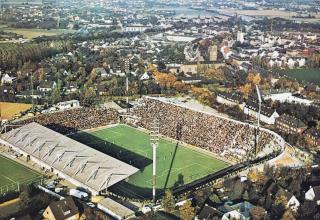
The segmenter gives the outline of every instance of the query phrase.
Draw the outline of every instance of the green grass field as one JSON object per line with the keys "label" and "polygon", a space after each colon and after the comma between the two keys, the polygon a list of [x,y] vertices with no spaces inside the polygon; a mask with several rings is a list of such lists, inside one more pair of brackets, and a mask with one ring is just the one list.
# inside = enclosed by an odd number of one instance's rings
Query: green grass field
{"label": "green grass field", "polygon": [[52,36],[64,34],[72,33],[76,32],[74,30],[62,29],[51,29],[49,30],[45,29],[29,28],[31,29],[23,28],[18,28],[4,27],[0,27],[0,30],[6,32],[10,32],[22,35],[26,38],[30,39],[35,38],[41,36]]}
{"label": "green grass field", "polygon": [[295,79],[300,82],[305,82],[314,83],[320,85],[320,69],[289,69],[289,70],[282,71],[288,76]]}
{"label": "green grass field", "polygon": [[[141,171],[129,177],[128,182],[123,182],[110,188],[119,192],[124,192],[131,195],[134,194],[138,197],[144,197],[145,193],[151,193],[152,181],[152,149],[150,145],[150,138],[148,134],[137,129],[124,125],[120,125],[90,132],[78,133],[72,137],[77,140],[136,167]],[[229,164],[204,153],[177,144],[161,138],[157,150],[157,187],[160,191],[166,188],[170,188],[180,186],[191,182],[227,167]]]}
{"label": "green grass field", "polygon": [[0,174],[0,188],[4,186],[12,185],[14,188],[18,181],[21,185],[22,184],[28,183],[33,180],[40,176],[40,174],[20,164],[19,163],[0,155],[0,165],[1,169]]}

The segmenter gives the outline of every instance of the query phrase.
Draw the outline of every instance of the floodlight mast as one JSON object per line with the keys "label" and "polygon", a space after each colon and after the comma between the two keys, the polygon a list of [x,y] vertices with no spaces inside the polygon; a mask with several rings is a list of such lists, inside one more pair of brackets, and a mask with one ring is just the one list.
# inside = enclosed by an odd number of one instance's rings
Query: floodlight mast
{"label": "floodlight mast", "polygon": [[256,85],[256,90],[258,97],[258,103],[259,105],[258,110],[257,125],[256,143],[255,155],[256,154],[259,152],[259,137],[260,121],[261,109],[261,105],[262,101],[260,91],[258,87],[258,85]]}
{"label": "floodlight mast", "polygon": [[126,77],[126,103],[127,109],[126,108],[128,114],[129,111],[129,100],[128,96],[129,90],[129,84],[128,77]]}
{"label": "floodlight mast", "polygon": [[158,119],[154,119],[151,129],[150,138],[151,145],[153,152],[153,166],[152,185],[152,189],[153,203],[156,204],[156,160],[157,158],[156,151],[159,141],[159,136],[160,130],[159,125],[159,121]]}

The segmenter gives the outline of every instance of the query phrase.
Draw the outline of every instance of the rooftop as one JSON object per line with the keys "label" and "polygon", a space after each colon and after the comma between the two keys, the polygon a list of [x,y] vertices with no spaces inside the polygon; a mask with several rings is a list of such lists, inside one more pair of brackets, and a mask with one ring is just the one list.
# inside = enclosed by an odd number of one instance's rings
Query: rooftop
{"label": "rooftop", "polygon": [[68,176],[98,192],[103,190],[130,176],[138,171],[138,169],[114,158],[106,154],[100,152],[92,148],[61,134],[34,122],[10,131],[2,136],[4,140],[35,158],[42,161],[47,165],[54,168]]}

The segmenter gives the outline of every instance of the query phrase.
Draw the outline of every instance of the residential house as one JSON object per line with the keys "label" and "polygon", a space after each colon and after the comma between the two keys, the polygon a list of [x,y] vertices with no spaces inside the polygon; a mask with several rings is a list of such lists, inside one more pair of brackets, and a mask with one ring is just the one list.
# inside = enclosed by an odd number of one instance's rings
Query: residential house
{"label": "residential house", "polygon": [[214,208],[210,206],[209,206],[206,204],[202,209],[199,214],[195,219],[202,220],[207,220],[211,219],[216,216],[218,216],[217,210]]}
{"label": "residential house", "polygon": [[111,76],[111,74],[107,73],[105,69],[103,68],[94,68],[94,70],[96,73],[96,74],[101,76],[101,78],[106,78]]}
{"label": "residential house", "polygon": [[11,77],[7,74],[4,74],[1,78],[1,85],[7,84],[5,85],[11,85],[15,79],[15,77]]}
{"label": "residential house", "polygon": [[37,88],[37,90],[41,91],[42,92],[49,92],[53,90],[56,86],[56,82],[47,80],[43,81],[42,80]]}
{"label": "residential house", "polygon": [[309,201],[313,201],[317,203],[317,205],[320,205],[320,186],[316,186],[314,187],[310,187],[310,188],[305,194],[305,199]]}
{"label": "residential house", "polygon": [[300,204],[299,200],[293,195],[294,194],[290,192],[285,189],[284,190],[281,186],[275,196],[275,198],[279,197],[281,195],[285,196],[288,202],[287,205],[292,211],[297,212],[298,208],[299,208]]}
{"label": "residential house", "polygon": [[191,63],[189,64],[185,64],[181,65],[180,70],[180,72],[195,74],[199,73],[198,72],[198,65],[196,63],[192,64]]}
{"label": "residential house", "polygon": [[15,96],[15,92],[14,88],[10,85],[4,85],[0,86],[0,101],[5,101],[10,102],[14,101]]}
{"label": "residential house", "polygon": [[179,77],[179,81],[180,79],[183,83],[188,84],[196,84],[202,82],[202,78],[198,76],[193,76],[189,77]]}
{"label": "residential house", "polygon": [[241,95],[234,93],[219,93],[217,96],[216,100],[218,103],[230,106],[241,105],[243,103],[243,99]]}
{"label": "residential house", "polygon": [[305,130],[307,129],[307,125],[303,123],[300,119],[294,117],[287,114],[284,114],[277,118],[276,117],[275,124],[276,128],[281,131],[290,134],[300,134]]}
{"label": "residential house", "polygon": [[312,129],[308,129],[305,133],[306,136],[311,143],[312,145],[316,146],[320,146],[320,131],[315,128],[310,128]]}
{"label": "residential house", "polygon": [[99,96],[106,95],[108,91],[107,86],[106,84],[98,84],[96,88],[97,88],[96,91],[96,92]]}
{"label": "residential house", "polygon": [[134,211],[115,201],[110,198],[106,198],[98,202],[97,207],[98,208],[104,212],[110,215],[114,218],[119,220],[124,219],[135,217],[135,213]]}
{"label": "residential house", "polygon": [[63,88],[66,93],[67,94],[78,91],[79,88],[76,81],[71,81],[70,83]]}
{"label": "residential house", "polygon": [[222,216],[221,220],[248,220],[251,218],[245,218],[240,212],[236,210],[232,210],[232,211],[226,213]]}
{"label": "residential house", "polygon": [[23,91],[15,95],[18,98],[25,98],[32,97],[34,99],[40,99],[44,96],[44,92],[36,90],[33,91],[29,90],[25,90],[27,91]]}
{"label": "residential house", "polygon": [[79,219],[80,216],[78,208],[75,204],[73,199],[71,198],[73,197],[66,197],[65,199],[58,201],[52,202],[45,210],[43,214],[44,219],[47,220],[75,220]]}
{"label": "residential house", "polygon": [[201,73],[202,71],[212,67],[216,67],[216,68],[222,65],[222,64],[219,63],[217,64],[213,62],[209,61],[203,61],[199,62],[192,62],[184,64],[180,66],[180,71],[178,72],[182,72],[186,74],[194,74]]}
{"label": "residential house", "polygon": [[224,213],[221,219],[224,220],[231,220],[235,219],[242,220],[249,220],[250,218],[250,210],[254,207],[250,202],[244,201],[245,202],[238,203],[233,205],[225,204],[217,209],[221,211]]}
{"label": "residential house", "polygon": [[306,91],[311,92],[316,92],[320,91],[320,87],[318,85],[310,84],[306,86],[305,89]]}
{"label": "residential house", "polygon": [[[278,119],[279,115],[276,111],[276,110],[269,108],[270,107],[261,106],[260,119],[260,121],[265,123],[268,124],[274,124],[277,117]],[[251,101],[247,101],[244,107],[244,114],[245,114],[252,117],[258,118],[259,114],[259,107],[258,103]]]}
{"label": "residential house", "polygon": [[141,81],[148,80],[152,77],[152,74],[149,72],[145,72],[145,73],[141,75],[140,79]]}
{"label": "residential house", "polygon": [[134,25],[128,25],[128,26],[123,28],[123,31],[128,32],[143,32],[147,30],[148,29],[152,28],[152,26],[150,25],[132,24]]}

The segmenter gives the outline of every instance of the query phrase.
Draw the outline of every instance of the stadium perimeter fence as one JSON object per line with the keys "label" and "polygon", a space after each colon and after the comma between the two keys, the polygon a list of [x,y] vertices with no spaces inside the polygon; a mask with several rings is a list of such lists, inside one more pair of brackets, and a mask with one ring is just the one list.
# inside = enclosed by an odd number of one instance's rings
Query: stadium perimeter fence
{"label": "stadium perimeter fence", "polygon": [[38,184],[42,185],[44,176],[40,175],[35,177],[29,178],[21,179],[18,181],[13,182],[15,183],[8,184],[1,186],[0,187],[0,195],[2,195],[11,192],[18,191],[18,193],[21,189],[21,187],[30,185],[34,184]]}

